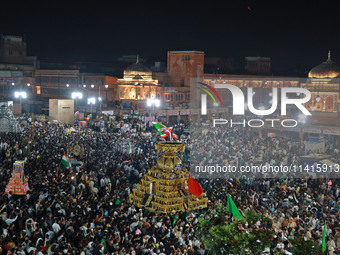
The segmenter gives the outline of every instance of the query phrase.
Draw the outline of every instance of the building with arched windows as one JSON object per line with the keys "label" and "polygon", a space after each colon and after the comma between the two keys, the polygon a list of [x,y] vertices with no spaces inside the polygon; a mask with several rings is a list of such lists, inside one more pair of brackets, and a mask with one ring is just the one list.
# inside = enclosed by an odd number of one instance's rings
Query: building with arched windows
{"label": "building with arched windows", "polygon": [[123,78],[117,79],[117,100],[121,101],[123,107],[128,108],[131,106],[135,109],[142,109],[146,107],[146,99],[159,99],[161,92],[160,87],[157,80],[153,79],[153,75],[151,69],[145,65],[139,62],[139,58],[137,55],[137,61],[125,69],[124,72]]}
{"label": "building with arched windows", "polygon": [[339,112],[339,107],[340,93],[339,89],[340,79],[340,67],[335,62],[331,60],[331,54],[329,50],[328,55],[328,59],[324,62],[311,69],[308,74],[308,78],[306,83],[301,83],[301,87],[308,89],[311,92],[312,96],[311,100],[304,106],[309,110],[315,112],[327,112],[332,113]]}

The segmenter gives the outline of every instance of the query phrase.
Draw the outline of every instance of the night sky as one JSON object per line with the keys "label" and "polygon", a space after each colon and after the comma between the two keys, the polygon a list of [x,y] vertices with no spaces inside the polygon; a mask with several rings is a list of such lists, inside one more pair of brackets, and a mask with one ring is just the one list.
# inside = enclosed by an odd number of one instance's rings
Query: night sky
{"label": "night sky", "polygon": [[33,1],[2,3],[2,12],[0,16],[0,32],[6,34],[25,35],[29,55],[35,55],[42,59],[70,59],[80,61],[109,61],[121,55],[138,54],[143,57],[166,59],[167,50],[203,50],[207,57],[230,57],[243,60],[245,56],[267,56],[272,58],[272,65],[278,68],[292,68],[299,67],[307,70],[327,59],[327,51],[331,50],[333,60],[340,63],[340,49],[339,10],[335,1],[324,0],[294,1],[228,0],[223,2],[213,1],[195,1],[194,3],[170,1],[159,1],[155,3],[148,1],[140,1],[136,3],[129,1],[103,1],[77,2],[49,1],[33,3]]}

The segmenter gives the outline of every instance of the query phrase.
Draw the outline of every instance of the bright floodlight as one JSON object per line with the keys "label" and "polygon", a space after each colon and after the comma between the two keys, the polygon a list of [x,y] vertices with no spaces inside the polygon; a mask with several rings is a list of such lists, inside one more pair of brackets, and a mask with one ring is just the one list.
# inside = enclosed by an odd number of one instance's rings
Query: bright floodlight
{"label": "bright floodlight", "polygon": [[16,91],[14,94],[15,98],[27,98],[27,93],[23,91]]}
{"label": "bright floodlight", "polygon": [[306,115],[302,114],[299,114],[298,116],[298,120],[302,123],[306,123]]}
{"label": "bright floodlight", "polygon": [[95,104],[96,102],[96,100],[93,96],[92,98],[88,98],[88,104]]}
{"label": "bright floodlight", "polygon": [[81,92],[74,92],[71,94],[72,98],[73,99],[81,99],[83,96]]}
{"label": "bright floodlight", "polygon": [[100,97],[98,97],[98,101],[102,101],[102,98]]}
{"label": "bright floodlight", "polygon": [[161,106],[160,105],[160,100],[158,99],[147,99],[147,106],[149,106],[149,107],[153,105],[157,107]]}

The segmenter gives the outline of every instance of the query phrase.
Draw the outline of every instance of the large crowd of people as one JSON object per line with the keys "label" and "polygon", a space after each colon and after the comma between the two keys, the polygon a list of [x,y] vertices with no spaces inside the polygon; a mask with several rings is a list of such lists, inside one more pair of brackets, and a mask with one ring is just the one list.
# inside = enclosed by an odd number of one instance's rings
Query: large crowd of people
{"label": "large crowd of people", "polygon": [[[99,126],[77,126],[70,130],[71,126],[57,123],[39,122],[30,119],[22,134],[0,133],[0,230],[0,254],[84,254],[88,255],[109,254],[153,255],[158,254],[176,255],[185,254],[208,254],[203,242],[198,236],[199,224],[198,218],[202,215],[207,219],[214,217],[220,204],[226,204],[228,193],[232,195],[235,203],[241,212],[251,210],[268,217],[273,220],[270,226],[275,232],[271,247],[271,254],[280,251],[290,254],[293,249],[291,240],[299,236],[319,244],[322,242],[323,226],[326,219],[327,227],[327,254],[336,254],[336,250],[340,248],[340,229],[339,225],[340,211],[340,188],[338,179],[325,177],[317,178],[248,178],[210,178],[198,179],[209,201],[207,208],[187,213],[186,212],[159,214],[134,206],[129,200],[129,195],[150,167],[156,163],[157,157],[154,146],[160,139],[156,129],[137,119],[102,121]],[[220,136],[226,143],[226,150],[216,147],[212,141],[203,152],[207,160],[213,154],[221,161],[236,162],[244,164],[260,157],[264,163],[269,162],[289,163],[299,160],[303,150],[290,139],[281,137],[260,139],[255,130],[240,134],[236,129],[228,129]],[[12,173],[13,163],[17,160],[25,160],[24,171],[28,179],[29,189],[26,196],[15,196],[4,192]],[[191,138],[184,131],[190,123],[179,122],[175,126],[175,131],[187,145],[183,161],[190,167],[190,150],[200,149],[200,140],[211,138],[210,133],[200,133],[200,137]],[[68,154],[77,143],[81,148],[80,153],[74,157],[82,164],[74,166],[72,172],[61,164],[61,159],[64,153]],[[331,140],[327,147],[331,154],[339,157]],[[244,223],[243,227],[246,231],[249,226]]]}

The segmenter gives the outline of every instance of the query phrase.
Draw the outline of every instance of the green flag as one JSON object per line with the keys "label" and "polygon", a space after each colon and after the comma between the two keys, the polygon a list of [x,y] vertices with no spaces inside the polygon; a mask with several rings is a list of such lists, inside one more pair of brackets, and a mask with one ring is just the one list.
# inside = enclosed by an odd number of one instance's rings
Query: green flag
{"label": "green flag", "polygon": [[229,193],[227,196],[227,210],[232,213],[233,217],[236,219],[243,218],[242,214],[241,214],[231,197]]}
{"label": "green flag", "polygon": [[104,238],[103,237],[101,241],[103,244],[105,250],[106,248],[106,242]]}
{"label": "green flag", "polygon": [[322,252],[326,251],[327,247],[326,242],[326,220],[325,220],[323,232],[322,243]]}
{"label": "green flag", "polygon": [[174,133],[173,132],[173,128],[168,128],[164,125],[158,122],[152,121],[154,122],[152,122],[154,126],[157,130],[161,137],[162,138],[164,138],[169,137],[170,141],[174,140],[178,140],[180,138]]}
{"label": "green flag", "polygon": [[177,221],[179,216],[176,214],[174,219],[173,220],[173,225],[174,227]]}
{"label": "green flag", "polygon": [[166,135],[165,133],[161,131],[161,129],[166,128],[167,128],[166,126],[160,123],[156,122],[152,121],[154,122],[152,122],[155,127],[160,135],[161,135],[162,138],[166,136]]}

